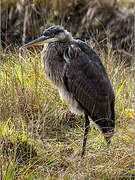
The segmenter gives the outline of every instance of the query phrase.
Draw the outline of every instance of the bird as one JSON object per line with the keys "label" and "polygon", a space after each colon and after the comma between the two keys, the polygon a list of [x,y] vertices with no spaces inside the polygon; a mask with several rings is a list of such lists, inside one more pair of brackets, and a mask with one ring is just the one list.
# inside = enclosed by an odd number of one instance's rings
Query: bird
{"label": "bird", "polygon": [[22,46],[20,49],[24,49],[38,45],[44,45],[41,56],[44,72],[49,80],[55,85],[59,92],[60,97],[62,101],[69,105],[71,112],[75,114],[82,115],[85,117],[84,130],[84,135],[83,140],[81,158],[85,155],[86,144],[90,122],[91,121],[95,124],[102,133],[108,145],[110,145],[112,136],[114,135],[115,123],[115,95],[106,71],[104,66],[101,60],[95,51],[85,42],[79,39],[73,38],[72,34],[66,30],[63,26],[55,25],[48,28],[43,31],[42,36]]}

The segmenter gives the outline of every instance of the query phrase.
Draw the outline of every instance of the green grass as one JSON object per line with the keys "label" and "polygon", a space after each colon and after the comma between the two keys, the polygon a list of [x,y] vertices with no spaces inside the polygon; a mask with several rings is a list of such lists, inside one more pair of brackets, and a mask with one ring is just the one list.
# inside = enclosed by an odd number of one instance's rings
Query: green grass
{"label": "green grass", "polygon": [[98,53],[100,56],[107,71],[116,95],[116,103],[115,107],[116,113],[116,132],[112,139],[112,143],[109,149],[107,148],[106,143],[102,135],[92,126],[91,126],[88,139],[85,158],[81,160],[81,149],[83,137],[83,131],[84,117],[80,117],[70,113],[70,111],[65,103],[61,102],[57,91],[50,82],[48,82],[42,70],[39,50],[29,51],[24,51],[22,56],[19,57],[19,53],[17,49],[7,49],[2,51],[2,58],[0,80],[1,87],[0,90],[0,114],[1,140],[2,144],[1,151],[1,171],[3,179],[7,180],[12,179],[65,179],[118,179],[121,177],[127,177],[131,178],[135,172],[134,169],[134,163],[135,159],[134,154],[134,140],[135,136],[134,129],[134,112],[133,105],[134,79],[133,66],[127,67],[125,62],[114,52],[108,47],[108,54],[99,48]]}

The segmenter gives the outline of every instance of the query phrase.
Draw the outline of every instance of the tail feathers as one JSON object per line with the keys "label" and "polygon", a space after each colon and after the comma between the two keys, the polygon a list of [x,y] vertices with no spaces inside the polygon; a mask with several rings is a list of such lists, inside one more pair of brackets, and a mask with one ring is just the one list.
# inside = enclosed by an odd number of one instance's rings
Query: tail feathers
{"label": "tail feathers", "polygon": [[110,105],[110,114],[109,114],[105,117],[101,116],[100,119],[98,116],[98,118],[95,116],[94,115],[90,116],[91,118],[94,122],[95,123],[98,125],[100,130],[101,130],[105,137],[108,142],[110,141],[109,139],[113,136],[114,132],[115,124],[115,116],[114,105],[114,101],[112,101]]}

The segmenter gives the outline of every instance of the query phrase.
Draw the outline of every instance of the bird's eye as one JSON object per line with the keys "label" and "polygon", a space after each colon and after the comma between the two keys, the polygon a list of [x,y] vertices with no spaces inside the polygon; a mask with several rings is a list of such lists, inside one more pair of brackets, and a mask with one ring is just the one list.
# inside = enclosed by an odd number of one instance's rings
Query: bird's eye
{"label": "bird's eye", "polygon": [[51,33],[50,36],[53,37],[56,35],[53,33]]}

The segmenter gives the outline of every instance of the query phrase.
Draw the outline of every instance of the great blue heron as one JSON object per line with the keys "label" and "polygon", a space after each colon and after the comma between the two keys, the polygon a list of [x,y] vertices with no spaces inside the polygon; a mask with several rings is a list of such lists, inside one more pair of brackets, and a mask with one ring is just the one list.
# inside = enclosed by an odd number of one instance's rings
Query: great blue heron
{"label": "great blue heron", "polygon": [[[44,31],[42,36],[24,45],[22,48],[26,48],[37,45],[44,45],[44,48],[42,52],[42,59],[45,73],[51,81],[55,84],[58,89],[61,99],[71,106],[71,112],[81,115],[85,115],[85,119],[84,136],[82,150],[82,157],[84,154],[86,145],[88,130],[90,122],[89,120],[92,119],[94,123],[98,125],[99,128],[102,132],[108,144],[110,144],[112,135],[114,134],[115,122],[115,114],[114,110],[115,96],[106,72],[104,67],[100,59],[90,46],[83,41],[74,39],[70,33],[61,26],[52,26]],[[45,45],[47,42],[47,46]]]}

